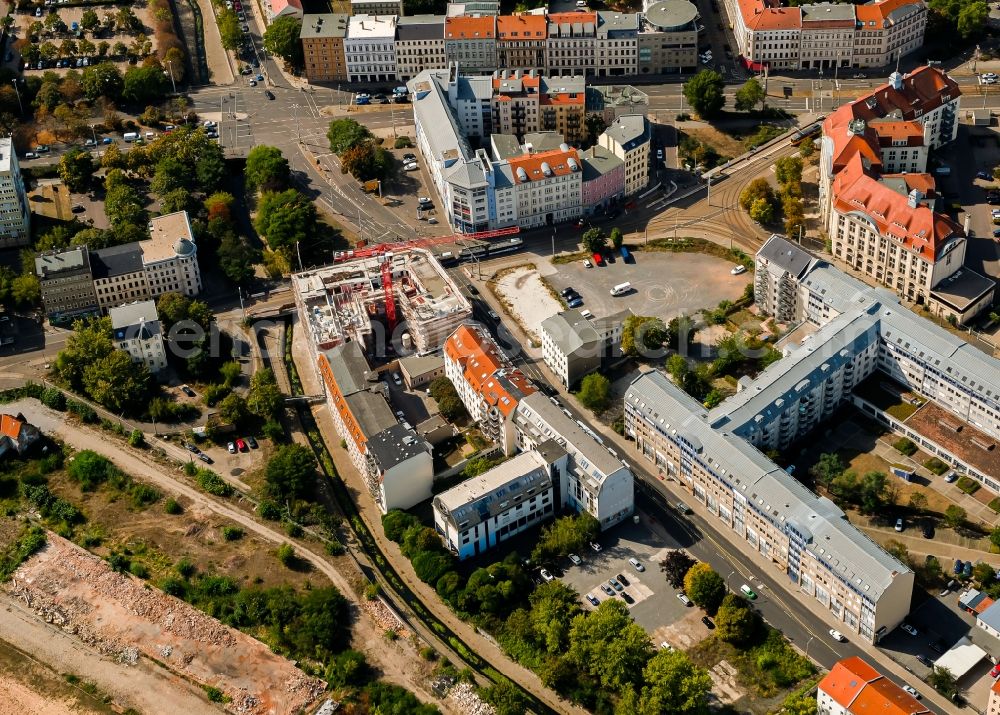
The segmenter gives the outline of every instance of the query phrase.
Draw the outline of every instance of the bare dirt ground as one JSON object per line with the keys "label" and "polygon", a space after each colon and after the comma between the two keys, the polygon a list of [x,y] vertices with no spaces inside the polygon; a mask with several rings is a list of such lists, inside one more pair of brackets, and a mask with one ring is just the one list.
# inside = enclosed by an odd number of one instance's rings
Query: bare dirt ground
{"label": "bare dirt ground", "polygon": [[262,642],[222,624],[180,600],[146,587],[142,580],[113,571],[106,562],[52,533],[46,546],[23,564],[4,588],[44,620],[76,635],[80,640],[103,654],[129,666],[144,657],[159,663],[179,677],[200,685],[215,685],[233,700],[226,708],[236,713],[263,714],[291,713],[306,708],[322,694],[325,685],[320,680],[306,676],[292,662],[271,652]]}
{"label": "bare dirt ground", "polygon": [[505,309],[512,314],[514,318],[528,333],[533,341],[540,342],[542,322],[563,309],[550,292],[541,279],[541,275],[535,266],[515,268],[498,278],[494,283],[497,296],[504,304]]}

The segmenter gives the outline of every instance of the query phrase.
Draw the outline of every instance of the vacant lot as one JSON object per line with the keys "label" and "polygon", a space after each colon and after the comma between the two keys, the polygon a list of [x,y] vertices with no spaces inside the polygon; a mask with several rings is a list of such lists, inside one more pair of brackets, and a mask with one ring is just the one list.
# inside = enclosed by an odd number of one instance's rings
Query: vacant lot
{"label": "vacant lot", "polygon": [[564,308],[553,296],[542,280],[539,270],[533,266],[520,266],[503,273],[493,284],[498,299],[505,304],[506,309],[529,335],[533,341],[540,342],[540,326],[543,321]]}

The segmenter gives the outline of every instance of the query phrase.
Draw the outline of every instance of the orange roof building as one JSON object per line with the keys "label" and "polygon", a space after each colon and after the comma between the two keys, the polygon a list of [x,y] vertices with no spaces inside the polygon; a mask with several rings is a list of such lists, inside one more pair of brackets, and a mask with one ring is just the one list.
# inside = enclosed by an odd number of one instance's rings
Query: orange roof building
{"label": "orange roof building", "polygon": [[0,414],[0,458],[11,452],[21,455],[40,439],[41,435],[38,429],[29,423],[22,414],[13,415],[7,414]]}
{"label": "orange roof building", "polygon": [[914,697],[883,676],[864,660],[856,656],[840,660],[818,685],[817,703],[819,711],[831,715],[920,715],[933,713]]}
{"label": "orange roof building", "polygon": [[986,715],[1000,715],[1000,680],[995,680],[991,688],[986,711]]}
{"label": "orange roof building", "polygon": [[472,74],[492,73],[498,66],[496,17],[456,16],[446,18],[444,32],[446,58],[449,63],[456,62],[463,73]]}

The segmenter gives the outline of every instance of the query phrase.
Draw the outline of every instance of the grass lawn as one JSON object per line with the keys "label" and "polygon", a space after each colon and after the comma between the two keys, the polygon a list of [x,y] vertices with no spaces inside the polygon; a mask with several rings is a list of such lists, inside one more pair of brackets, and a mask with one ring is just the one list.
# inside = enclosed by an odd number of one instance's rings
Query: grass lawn
{"label": "grass lawn", "polygon": [[889,415],[900,421],[904,421],[916,411],[919,407],[903,400],[897,395],[882,388],[877,379],[870,379],[855,389],[855,393]]}
{"label": "grass lawn", "polygon": [[720,661],[726,660],[738,670],[738,682],[759,698],[773,698],[816,672],[811,662],[792,648],[779,631],[766,626],[767,633],[763,641],[746,649],[740,649],[713,636],[704,640],[687,653],[695,664],[710,669]]}

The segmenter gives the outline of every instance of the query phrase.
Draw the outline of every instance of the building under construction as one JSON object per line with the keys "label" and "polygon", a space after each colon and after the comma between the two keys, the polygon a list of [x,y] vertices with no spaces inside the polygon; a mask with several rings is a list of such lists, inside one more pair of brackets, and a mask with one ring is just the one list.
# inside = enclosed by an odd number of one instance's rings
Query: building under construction
{"label": "building under construction", "polygon": [[310,333],[310,346],[314,355],[351,340],[363,345],[367,354],[388,354],[386,348],[397,333],[404,351],[426,352],[439,348],[453,331],[471,316],[471,304],[428,249],[403,244],[397,248],[392,245],[343,254],[344,259],[329,266],[292,275],[293,292],[302,323]]}

